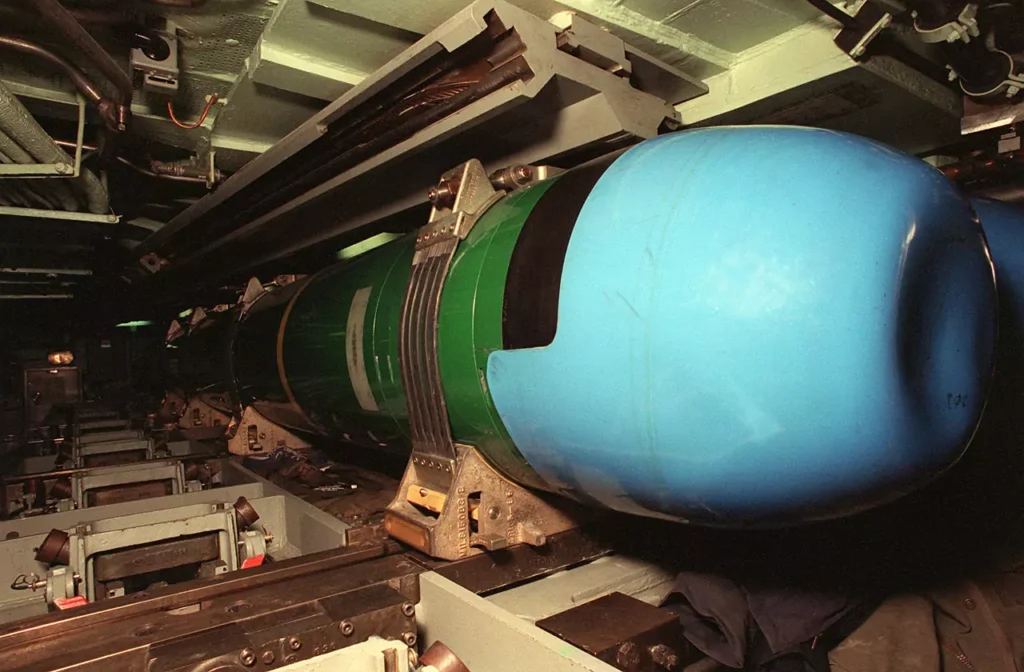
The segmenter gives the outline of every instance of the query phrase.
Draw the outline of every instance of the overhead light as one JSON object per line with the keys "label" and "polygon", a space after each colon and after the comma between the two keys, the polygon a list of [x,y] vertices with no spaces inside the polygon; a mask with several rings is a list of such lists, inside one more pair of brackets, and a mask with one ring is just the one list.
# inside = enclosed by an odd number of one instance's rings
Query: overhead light
{"label": "overhead light", "polygon": [[131,321],[117,324],[116,327],[121,328],[132,328],[132,329],[143,326],[149,326],[153,324],[152,321],[144,320],[139,320],[135,321]]}

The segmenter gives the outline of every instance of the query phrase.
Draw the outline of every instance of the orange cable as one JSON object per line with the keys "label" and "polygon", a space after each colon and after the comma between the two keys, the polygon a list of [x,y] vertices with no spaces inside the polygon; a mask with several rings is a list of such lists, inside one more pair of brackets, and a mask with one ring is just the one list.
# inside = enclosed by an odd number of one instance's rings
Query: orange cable
{"label": "orange cable", "polygon": [[216,93],[210,95],[209,100],[198,121],[191,125],[180,122],[175,116],[173,109],[173,105],[171,100],[167,100],[167,108],[171,121],[180,128],[187,129],[195,129],[202,125],[206,119],[213,104],[219,99]]}

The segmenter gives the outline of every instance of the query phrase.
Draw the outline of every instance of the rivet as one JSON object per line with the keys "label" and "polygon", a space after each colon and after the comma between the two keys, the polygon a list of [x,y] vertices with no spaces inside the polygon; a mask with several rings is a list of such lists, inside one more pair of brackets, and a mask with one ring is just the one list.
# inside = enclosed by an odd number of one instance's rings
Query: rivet
{"label": "rivet", "polygon": [[498,507],[494,506],[488,510],[488,515],[491,520],[495,520],[500,516],[500,511]]}
{"label": "rivet", "polygon": [[243,666],[249,667],[255,664],[256,660],[256,655],[254,651],[248,648],[242,650],[239,656],[239,659]]}
{"label": "rivet", "polygon": [[428,491],[424,488],[420,488],[419,491],[419,495],[422,497],[426,497],[428,493]]}
{"label": "rivet", "polygon": [[302,645],[301,641],[295,637],[291,637],[288,641],[289,648],[294,651],[299,650]]}
{"label": "rivet", "polygon": [[964,601],[964,606],[969,610],[974,610],[976,607],[976,602],[971,598],[966,598]]}
{"label": "rivet", "polygon": [[348,636],[352,635],[354,631],[354,627],[351,622],[346,620],[347,621],[342,621],[339,625],[339,629],[344,636]]}

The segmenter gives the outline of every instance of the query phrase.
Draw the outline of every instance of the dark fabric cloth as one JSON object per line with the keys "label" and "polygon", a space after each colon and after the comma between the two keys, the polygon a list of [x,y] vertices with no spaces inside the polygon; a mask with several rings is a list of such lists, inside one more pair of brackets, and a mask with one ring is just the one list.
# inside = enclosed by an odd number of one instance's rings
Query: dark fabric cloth
{"label": "dark fabric cloth", "polygon": [[[802,672],[806,670],[828,670],[827,649],[819,638],[846,616],[855,612],[860,616],[862,601],[844,595],[791,588],[770,588],[743,586],[726,577],[705,573],[683,572],[678,575],[674,588],[662,605],[678,615],[687,639],[709,656],[732,668],[770,669],[774,672]],[[775,659],[780,666],[769,668],[764,666]]]}

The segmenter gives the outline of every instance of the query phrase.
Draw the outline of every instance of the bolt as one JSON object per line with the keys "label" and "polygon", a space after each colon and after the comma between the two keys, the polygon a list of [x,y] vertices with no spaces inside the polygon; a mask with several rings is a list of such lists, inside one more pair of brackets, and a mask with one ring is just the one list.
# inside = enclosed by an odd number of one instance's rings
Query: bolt
{"label": "bolt", "polygon": [[258,438],[262,440],[265,439],[266,439],[266,435],[263,431],[258,434]]}
{"label": "bolt", "polygon": [[59,174],[68,174],[73,172],[73,167],[65,163],[56,163],[55,166],[55,171]]}
{"label": "bolt", "polygon": [[415,606],[411,603],[407,602],[402,605],[402,610],[405,615],[411,617],[415,615]]}
{"label": "bolt", "polygon": [[263,663],[267,665],[271,665],[275,660],[275,656],[273,652],[269,650],[263,652],[262,659]]}
{"label": "bolt", "polygon": [[517,171],[519,178],[525,180],[530,180],[533,176],[533,172],[532,167],[527,165],[523,165],[518,168]]}
{"label": "bolt", "polygon": [[113,214],[109,214],[106,218],[109,223],[116,223],[118,220],[118,216]]}
{"label": "bolt", "polygon": [[256,655],[254,651],[248,648],[242,650],[239,657],[240,662],[246,667],[250,667],[254,665],[256,661]]}
{"label": "bolt", "polygon": [[679,658],[673,649],[663,644],[651,646],[648,650],[651,655],[653,662],[668,670],[674,670],[679,664]]}
{"label": "bolt", "polygon": [[488,511],[488,517],[492,520],[496,520],[500,515],[500,509],[496,506],[491,506]]}
{"label": "bolt", "polygon": [[641,657],[639,649],[633,642],[627,641],[621,645],[617,652],[616,661],[619,667],[628,670],[635,669],[641,663]]}
{"label": "bolt", "polygon": [[343,621],[339,624],[339,628],[342,634],[347,637],[352,635],[354,631],[354,627],[352,623],[346,620],[347,621]]}
{"label": "bolt", "polygon": [[411,647],[415,645],[417,640],[416,634],[411,632],[407,632],[402,635],[402,640],[407,646]]}
{"label": "bolt", "polygon": [[976,607],[976,602],[971,598],[966,598],[964,601],[964,606],[969,610],[974,610]]}
{"label": "bolt", "polygon": [[419,491],[419,495],[422,497],[426,497],[428,493],[428,491],[424,488],[420,488]]}
{"label": "bolt", "polygon": [[300,649],[302,645],[301,641],[295,637],[291,637],[288,641],[289,648],[294,651],[296,651]]}

